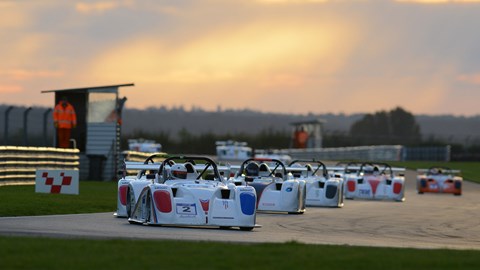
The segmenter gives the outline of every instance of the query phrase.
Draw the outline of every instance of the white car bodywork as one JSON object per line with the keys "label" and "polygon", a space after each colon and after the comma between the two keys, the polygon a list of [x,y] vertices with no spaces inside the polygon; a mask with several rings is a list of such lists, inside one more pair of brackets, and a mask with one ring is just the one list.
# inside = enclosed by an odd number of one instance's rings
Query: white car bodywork
{"label": "white car bodywork", "polygon": [[293,176],[296,180],[302,180],[306,182],[306,205],[309,206],[332,207],[343,207],[344,203],[343,179],[334,175],[330,175],[325,164],[319,161],[295,160],[288,165],[287,169]]}
{"label": "white car bodywork", "polygon": [[[178,156],[165,159],[153,174],[144,176],[151,181],[138,192],[141,180],[129,181],[127,190],[126,209],[129,223],[160,225],[238,227],[242,230],[252,230],[256,226],[256,193],[254,188],[245,186],[237,186],[225,183],[218,170],[217,166],[211,159],[203,157]],[[187,163],[191,165],[185,179],[173,178],[170,171],[171,164],[181,164],[187,167]],[[206,163],[193,166],[191,161],[201,161]],[[207,171],[213,171],[212,177],[205,177]],[[182,164],[177,162],[183,160]],[[201,172],[196,171],[200,168]]]}
{"label": "white car bodywork", "polygon": [[[286,212],[292,214],[303,214],[305,210],[306,182],[302,180],[295,179],[287,173],[285,165],[280,160],[272,159],[260,159],[252,158],[244,161],[235,176],[229,180],[237,186],[255,187],[257,196],[257,210],[271,212]],[[255,167],[249,164],[257,164],[259,171],[252,174],[248,173],[248,167]],[[267,163],[274,164],[272,170]],[[261,162],[259,165],[257,162]]]}
{"label": "white car bodywork", "polygon": [[[357,173],[345,174],[345,189],[344,191],[346,199],[359,199],[382,200],[404,201],[405,199],[404,193],[405,189],[405,179],[403,175],[405,168],[393,168],[387,164],[383,163],[363,163],[358,169]],[[373,171],[365,170],[368,168],[373,168]]]}

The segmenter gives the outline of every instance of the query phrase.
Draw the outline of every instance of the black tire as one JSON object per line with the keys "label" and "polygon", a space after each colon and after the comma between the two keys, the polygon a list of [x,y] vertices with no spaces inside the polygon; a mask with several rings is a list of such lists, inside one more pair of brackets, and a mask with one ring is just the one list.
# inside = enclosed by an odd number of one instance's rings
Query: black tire
{"label": "black tire", "polygon": [[150,192],[147,195],[147,199],[145,208],[147,215],[146,213],[145,222],[143,223],[147,223],[151,221],[150,220],[152,209],[152,200]]}
{"label": "black tire", "polygon": [[301,193],[300,206],[300,210],[305,210],[306,208],[306,184],[303,188],[302,195]]}
{"label": "black tire", "polygon": [[130,218],[131,216],[131,201],[130,188],[127,188],[126,202],[126,206],[127,218]]}
{"label": "black tire", "polygon": [[254,227],[240,227],[240,230],[243,231],[252,231]]}

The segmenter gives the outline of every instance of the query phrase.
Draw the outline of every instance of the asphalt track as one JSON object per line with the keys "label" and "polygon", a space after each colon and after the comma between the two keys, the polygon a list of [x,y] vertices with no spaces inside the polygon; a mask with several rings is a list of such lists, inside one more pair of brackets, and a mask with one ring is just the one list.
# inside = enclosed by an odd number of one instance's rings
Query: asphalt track
{"label": "asphalt track", "polygon": [[431,248],[468,249],[480,250],[480,184],[464,182],[462,197],[448,194],[417,194],[415,190],[415,172],[407,172],[406,202],[346,200],[344,208],[317,208],[309,207],[304,215],[273,214],[257,213],[257,221],[262,227],[249,232],[232,229],[176,227],[131,225],[125,219],[112,217],[114,212],[90,214],[20,217],[0,217],[0,235],[23,235],[57,237],[89,238],[166,239],[204,241],[221,241],[250,243],[295,241],[304,243],[365,246]]}

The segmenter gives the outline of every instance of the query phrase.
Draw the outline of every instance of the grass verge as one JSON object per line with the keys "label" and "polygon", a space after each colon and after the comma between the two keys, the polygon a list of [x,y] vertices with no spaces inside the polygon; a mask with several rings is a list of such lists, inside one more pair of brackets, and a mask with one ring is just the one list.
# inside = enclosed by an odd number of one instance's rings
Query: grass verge
{"label": "grass verge", "polygon": [[19,216],[42,215],[88,213],[115,211],[116,207],[117,186],[117,182],[80,181],[79,187],[80,195],[55,194],[35,193],[35,185],[15,186],[4,186],[0,187],[0,216]]}
{"label": "grass verge", "polygon": [[480,265],[479,257],[480,251],[436,250],[427,250],[365,247],[309,245],[292,242],[280,244],[241,244],[206,242],[130,240],[104,240],[58,239],[15,237],[0,237],[0,258],[2,269],[161,269],[336,269],[479,269]]}
{"label": "grass verge", "polygon": [[405,167],[408,169],[414,170],[422,168],[427,169],[433,166],[440,166],[447,167],[453,169],[461,170],[461,174],[465,180],[471,181],[473,182],[480,183],[480,162],[438,162],[416,161],[409,161],[405,162],[389,162],[392,166],[396,166]]}

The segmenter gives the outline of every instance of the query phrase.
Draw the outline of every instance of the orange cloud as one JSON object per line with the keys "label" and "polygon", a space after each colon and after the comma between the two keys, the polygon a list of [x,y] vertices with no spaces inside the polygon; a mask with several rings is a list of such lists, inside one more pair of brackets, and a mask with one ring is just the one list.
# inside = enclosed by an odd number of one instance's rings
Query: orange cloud
{"label": "orange cloud", "polygon": [[75,8],[78,12],[86,14],[97,13],[102,13],[106,11],[115,9],[121,7],[129,6],[133,5],[133,1],[129,0],[125,0],[123,1],[101,1],[92,3],[80,2],[75,5]]}
{"label": "orange cloud", "polygon": [[17,85],[10,85],[6,84],[8,85],[0,85],[0,93],[4,94],[11,93],[17,93],[22,91],[24,89],[21,86]]}
{"label": "orange cloud", "polygon": [[[275,72],[285,74],[310,68],[319,61],[323,62],[319,70],[328,73],[341,67],[342,55],[349,51],[351,40],[354,36],[347,33],[348,29],[341,24],[331,24],[321,27],[300,23],[280,25],[259,22],[233,29],[217,29],[203,36],[185,43],[186,45],[173,48],[165,45],[162,40],[149,37],[140,38],[135,41],[129,40],[97,57],[93,63],[92,73],[110,78],[117,78],[134,77],[145,81],[161,83],[204,83],[238,79],[242,80],[246,77],[258,78],[264,74]],[[117,64],[122,62],[127,64],[123,65]]]}
{"label": "orange cloud", "polygon": [[457,78],[458,81],[470,84],[476,85],[480,85],[480,74],[461,74],[463,75],[459,75]]}
{"label": "orange cloud", "polygon": [[[315,92],[322,88],[322,96],[335,95],[329,86],[335,73],[342,69],[355,46],[360,32],[350,25],[340,21],[324,22],[311,19],[290,21],[282,19],[270,20],[250,21],[246,24],[236,25],[223,25],[197,36],[193,35],[175,47],[171,37],[160,37],[145,36],[114,45],[110,49],[92,57],[91,65],[86,68],[87,72],[83,73],[84,78],[102,82],[134,81],[141,90],[129,98],[129,106],[142,107],[146,100],[157,100],[164,104],[178,105],[179,100],[186,106],[201,104],[205,108],[213,109],[218,105],[235,108],[244,107],[246,101],[249,105],[271,110],[265,106],[264,99],[273,101],[280,97],[285,100],[285,94],[292,94],[298,90]],[[307,96],[297,97],[303,100],[297,104],[309,104],[313,107],[316,100]],[[225,98],[236,92],[241,99]],[[279,106],[271,105],[275,111],[281,110]],[[250,102],[247,95],[255,101]],[[287,99],[285,105],[291,104]],[[299,111],[304,108],[294,108]]]}
{"label": "orange cloud", "polygon": [[0,29],[6,29],[13,28],[17,29],[26,26],[32,20],[15,2],[11,1],[0,1]]}
{"label": "orange cloud", "polygon": [[439,4],[458,3],[480,3],[480,0],[394,0],[397,2],[406,3],[410,3],[429,4]]}
{"label": "orange cloud", "polygon": [[266,4],[294,4],[311,3],[323,3],[330,2],[333,0],[257,0],[257,2],[258,2]]}
{"label": "orange cloud", "polygon": [[64,76],[62,71],[39,70],[33,70],[17,69],[13,69],[11,70],[0,70],[0,76],[4,76],[8,79],[17,80],[27,80],[41,78],[52,78]]}

